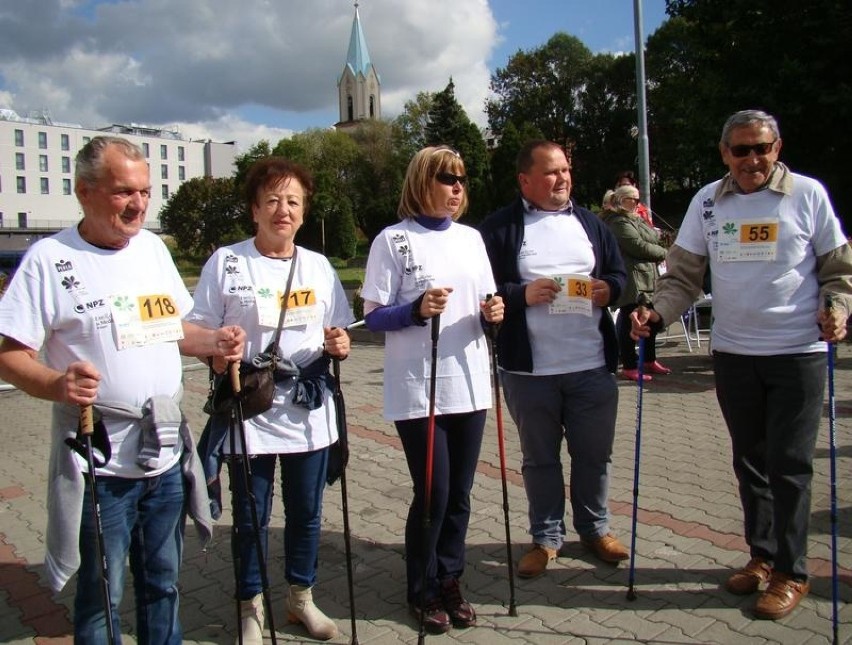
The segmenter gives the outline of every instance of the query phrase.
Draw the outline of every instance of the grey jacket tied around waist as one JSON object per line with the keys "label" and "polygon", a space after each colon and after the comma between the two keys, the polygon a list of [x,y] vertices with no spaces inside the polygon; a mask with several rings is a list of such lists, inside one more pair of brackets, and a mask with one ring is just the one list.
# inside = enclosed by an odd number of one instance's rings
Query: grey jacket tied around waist
{"label": "grey jacket tied around waist", "polygon": [[[325,392],[333,390],[333,379],[329,373],[330,357],[323,356],[301,368],[291,360],[278,357],[264,352],[256,356],[252,362],[258,368],[268,367],[274,359],[275,363],[274,379],[276,383],[296,379],[292,403],[312,411],[321,407],[325,399]],[[217,521],[221,515],[222,509],[220,474],[225,442],[230,428],[230,412],[210,415],[199,442],[198,450],[203,467],[212,516]]]}
{"label": "grey jacket tied around waist", "polygon": [[[55,403],[53,407],[51,434],[52,440],[48,474],[47,525],[45,565],[47,580],[53,590],[59,592],[80,566],[79,537],[83,507],[85,480],[72,451],[66,444],[65,440],[76,436],[79,418],[79,406]],[[139,450],[145,450],[147,441],[148,456],[156,461],[154,442],[166,438],[162,447],[168,450],[167,442],[175,427],[183,446],[180,462],[186,488],[188,513],[194,522],[200,541],[205,545],[212,539],[212,522],[201,463],[198,457],[193,436],[179,406],[183,392],[182,387],[174,397],[152,397],[141,408],[118,402],[100,401],[94,406],[105,419],[130,419],[139,421],[143,428],[143,444]],[[157,424],[162,425],[166,430],[157,440]]]}

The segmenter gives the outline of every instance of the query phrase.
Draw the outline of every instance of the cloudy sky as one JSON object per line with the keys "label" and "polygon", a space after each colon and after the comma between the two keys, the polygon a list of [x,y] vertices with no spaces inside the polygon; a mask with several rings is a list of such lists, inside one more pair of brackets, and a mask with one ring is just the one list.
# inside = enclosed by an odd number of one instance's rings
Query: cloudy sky
{"label": "cloudy sky", "polygon": [[[336,83],[344,65],[355,8],[351,0],[0,0],[0,106],[23,114],[47,108],[55,121],[98,127],[118,122],[179,128],[186,137],[238,142],[242,151],[263,137],[273,142],[295,130],[329,126],[338,120]],[[452,75],[458,99],[475,122],[486,125],[482,112],[491,73],[519,49],[537,48],[558,30],[575,35],[595,52],[634,49],[633,0],[361,0],[359,11],[371,58],[381,76],[383,117],[395,117],[419,91],[441,91]],[[663,0],[642,0],[645,38],[665,19]]]}

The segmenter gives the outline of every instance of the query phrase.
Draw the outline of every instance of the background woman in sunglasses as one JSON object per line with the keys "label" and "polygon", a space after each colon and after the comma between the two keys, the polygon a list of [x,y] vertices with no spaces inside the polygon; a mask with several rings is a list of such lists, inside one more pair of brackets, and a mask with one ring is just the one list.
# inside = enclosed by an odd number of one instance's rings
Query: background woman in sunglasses
{"label": "background woman in sunglasses", "polygon": [[[499,297],[485,298],[496,290],[482,239],[475,229],[456,223],[468,206],[464,165],[458,153],[444,146],[424,148],[414,156],[406,172],[398,213],[401,222],[382,231],[371,245],[363,290],[367,327],[374,331],[385,331],[384,416],[396,424],[415,489],[406,524],[407,601],[415,618],[420,619],[423,572],[426,566],[424,627],[431,633],[444,633],[452,627],[469,627],[476,623],[476,612],[462,596],[459,583],[465,564],[465,542],[470,514],[470,494],[481,445],[487,409],[491,407],[489,358],[481,319],[493,324],[502,321],[503,303]],[[434,449],[429,526],[424,525],[424,504],[431,359],[430,318],[441,314],[438,346]]]}

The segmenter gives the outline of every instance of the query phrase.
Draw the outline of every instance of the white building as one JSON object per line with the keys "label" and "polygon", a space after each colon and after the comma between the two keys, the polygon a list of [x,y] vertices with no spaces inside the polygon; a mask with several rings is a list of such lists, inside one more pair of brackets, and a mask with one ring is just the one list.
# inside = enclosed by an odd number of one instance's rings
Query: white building
{"label": "white building", "polygon": [[23,117],[8,109],[0,109],[0,230],[57,230],[73,224],[82,219],[82,212],[74,194],[74,160],[79,149],[93,137],[105,134],[120,136],[140,146],[148,159],[152,189],[146,226],[159,229],[159,213],[168,199],[184,181],[197,177],[227,177],[233,175],[236,146],[234,142],[224,143],[184,140],[179,132],[132,125],[114,125],[100,129],[87,129],[77,125],[56,123],[46,114]]}

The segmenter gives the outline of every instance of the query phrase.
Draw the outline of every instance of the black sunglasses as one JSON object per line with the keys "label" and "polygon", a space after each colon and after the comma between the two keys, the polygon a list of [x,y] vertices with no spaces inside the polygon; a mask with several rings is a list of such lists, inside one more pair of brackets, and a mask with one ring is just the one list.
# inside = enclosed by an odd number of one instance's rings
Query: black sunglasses
{"label": "black sunglasses", "polygon": [[466,185],[467,177],[463,175],[457,175],[446,172],[439,172],[435,175],[435,179],[440,183],[449,186],[454,186],[457,182],[463,186]]}
{"label": "black sunglasses", "polygon": [[739,158],[743,158],[749,156],[750,152],[754,151],[756,155],[761,156],[769,154],[777,141],[776,139],[771,142],[767,142],[750,145],[742,144],[741,145],[727,146],[733,156]]}

